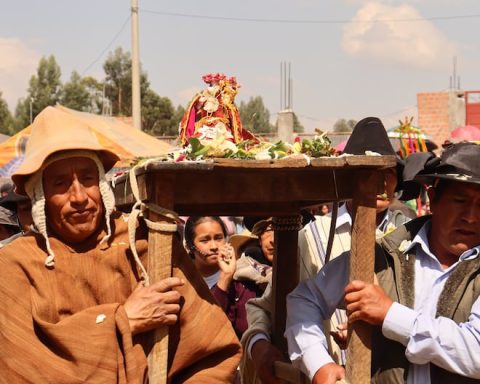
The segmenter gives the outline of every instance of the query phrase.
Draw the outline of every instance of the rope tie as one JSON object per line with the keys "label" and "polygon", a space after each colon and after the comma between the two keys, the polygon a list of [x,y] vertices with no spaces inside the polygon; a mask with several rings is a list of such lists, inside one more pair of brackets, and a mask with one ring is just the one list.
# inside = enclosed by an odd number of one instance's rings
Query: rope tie
{"label": "rope tie", "polygon": [[[152,203],[146,204],[140,200],[137,179],[135,173],[138,166],[134,166],[129,173],[129,179],[133,195],[136,201],[132,208],[131,212],[128,219],[128,230],[129,246],[132,252],[135,261],[141,272],[141,279],[144,286],[149,286],[150,284],[149,277],[146,269],[139,258],[136,246],[136,240],[135,236],[137,224],[140,217],[143,219],[149,229],[156,232],[166,232],[173,233],[177,231],[177,226],[176,222],[180,219],[177,213]],[[145,213],[145,212],[150,211],[158,215],[168,223],[158,222],[147,219]]]}
{"label": "rope tie", "polygon": [[273,217],[272,222],[272,227],[274,231],[299,231],[302,227],[302,215],[295,215],[293,216]]}

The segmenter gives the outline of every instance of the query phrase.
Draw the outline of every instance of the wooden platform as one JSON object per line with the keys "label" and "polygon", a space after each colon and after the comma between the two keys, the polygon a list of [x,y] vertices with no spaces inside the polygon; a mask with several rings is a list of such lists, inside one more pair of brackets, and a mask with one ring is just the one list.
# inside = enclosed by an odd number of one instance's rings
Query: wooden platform
{"label": "wooden platform", "polygon": [[[180,215],[270,216],[278,218],[275,236],[276,253],[274,263],[273,279],[274,301],[273,342],[282,349],[287,350],[283,336],[286,314],[285,296],[298,284],[297,231],[287,224],[293,222],[303,208],[317,206],[326,202],[352,200],[354,208],[352,236],[351,278],[373,281],[373,264],[374,256],[376,195],[384,192],[383,179],[379,170],[395,166],[395,156],[350,156],[346,157],[307,159],[302,157],[273,160],[250,160],[216,159],[200,162],[181,162],[177,163],[154,161],[136,169],[141,201],[150,202],[175,211]],[[369,336],[366,328],[359,339],[357,330],[353,330],[349,346],[349,361],[361,362],[347,367],[347,375],[360,384],[370,382],[370,352],[367,347]],[[114,189],[117,205],[128,206],[134,202],[127,176],[117,179]],[[171,247],[166,239],[155,242],[158,247]]]}

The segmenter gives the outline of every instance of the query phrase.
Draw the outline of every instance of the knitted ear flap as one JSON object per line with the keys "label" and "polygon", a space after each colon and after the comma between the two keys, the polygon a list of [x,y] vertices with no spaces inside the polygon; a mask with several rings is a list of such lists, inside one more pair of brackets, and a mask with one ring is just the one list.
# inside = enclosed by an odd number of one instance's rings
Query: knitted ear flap
{"label": "knitted ear flap", "polygon": [[45,195],[44,195],[42,179],[43,170],[35,175],[26,185],[26,190],[32,202],[32,216],[34,227],[45,239],[47,251],[47,257],[44,262],[46,267],[53,268],[55,256],[53,251],[51,248],[47,232],[45,209]]}

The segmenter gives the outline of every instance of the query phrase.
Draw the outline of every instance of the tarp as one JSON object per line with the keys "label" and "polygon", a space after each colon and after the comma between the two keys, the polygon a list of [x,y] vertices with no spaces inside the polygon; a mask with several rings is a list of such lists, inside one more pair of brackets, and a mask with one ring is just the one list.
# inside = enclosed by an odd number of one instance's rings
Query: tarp
{"label": "tarp", "polygon": [[10,138],[10,136],[3,134],[0,133],[0,143],[4,142],[5,141]]}
{"label": "tarp", "polygon": [[[101,145],[115,153],[122,159],[114,166],[119,167],[127,167],[133,159],[139,157],[152,157],[161,155],[170,152],[173,147],[169,144],[134,128],[130,125],[113,117],[96,115],[89,113],[76,111],[59,105],[54,107],[71,114],[88,125],[96,135]],[[0,176],[9,176],[18,168],[22,161],[25,150],[26,144],[30,135],[31,127],[30,125],[4,142],[0,144]],[[73,136],[71,140],[76,140]]]}

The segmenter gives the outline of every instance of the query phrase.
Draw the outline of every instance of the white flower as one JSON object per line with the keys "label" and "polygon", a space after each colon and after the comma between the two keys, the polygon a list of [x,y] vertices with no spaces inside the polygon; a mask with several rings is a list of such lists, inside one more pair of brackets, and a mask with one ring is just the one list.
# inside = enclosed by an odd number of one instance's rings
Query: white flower
{"label": "white flower", "polygon": [[268,150],[263,150],[265,151],[261,151],[256,154],[255,157],[256,160],[269,160],[271,159],[270,152],[269,154]]}
{"label": "white flower", "polygon": [[399,251],[403,253],[409,248],[412,242],[409,240],[403,240],[400,244],[398,248]]}
{"label": "white flower", "polygon": [[198,131],[201,135],[200,134],[199,140],[205,140],[203,139],[213,140],[215,139],[217,135],[217,131],[216,127],[209,126],[205,125],[202,126],[202,127],[198,129]]}
{"label": "white flower", "polygon": [[207,97],[203,107],[204,110],[209,113],[212,113],[218,110],[219,104],[219,102],[217,98],[215,97]]}

